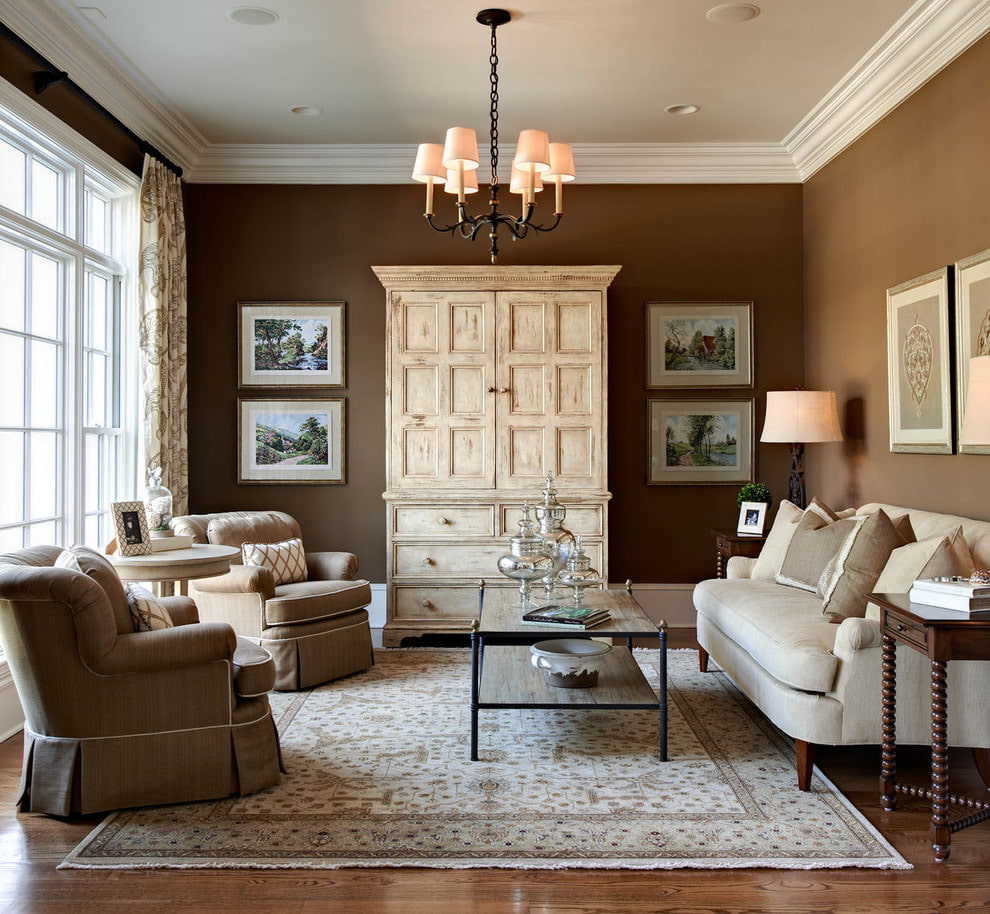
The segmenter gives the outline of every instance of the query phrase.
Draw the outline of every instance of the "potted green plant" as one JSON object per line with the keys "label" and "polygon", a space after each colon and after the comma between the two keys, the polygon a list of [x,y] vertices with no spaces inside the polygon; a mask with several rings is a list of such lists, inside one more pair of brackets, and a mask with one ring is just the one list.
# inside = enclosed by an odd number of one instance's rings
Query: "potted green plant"
{"label": "potted green plant", "polygon": [[741,506],[745,502],[765,503],[772,506],[773,498],[771,492],[767,486],[761,483],[755,482],[744,484],[740,489],[737,496],[737,505]]}

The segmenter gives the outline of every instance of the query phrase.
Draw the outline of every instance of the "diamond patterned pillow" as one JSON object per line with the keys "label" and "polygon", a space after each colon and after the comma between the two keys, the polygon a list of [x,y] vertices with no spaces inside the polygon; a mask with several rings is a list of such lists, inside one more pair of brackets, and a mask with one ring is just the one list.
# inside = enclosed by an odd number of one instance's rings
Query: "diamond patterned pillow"
{"label": "diamond patterned pillow", "polygon": [[299,537],[276,543],[243,543],[242,548],[242,559],[244,564],[268,567],[272,571],[275,585],[305,581],[307,577],[305,553],[301,539]]}
{"label": "diamond patterned pillow", "polygon": [[126,589],[127,600],[132,619],[135,632],[151,631],[174,627],[173,623],[163,603],[157,599],[147,590],[139,585],[127,584]]}

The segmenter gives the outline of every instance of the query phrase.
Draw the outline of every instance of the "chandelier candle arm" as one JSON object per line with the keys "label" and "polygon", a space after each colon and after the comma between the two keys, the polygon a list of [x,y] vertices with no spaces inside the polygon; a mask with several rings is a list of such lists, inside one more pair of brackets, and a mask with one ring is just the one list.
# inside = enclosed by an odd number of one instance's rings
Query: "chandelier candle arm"
{"label": "chandelier candle arm", "polygon": [[[571,147],[568,143],[551,143],[546,131],[526,128],[520,132],[509,190],[522,195],[522,211],[519,217],[500,212],[498,206],[499,181],[498,176],[498,63],[496,29],[512,20],[511,13],[502,9],[484,9],[477,14],[476,21],[491,29],[490,78],[490,145],[491,179],[488,211],[471,216],[466,211],[466,195],[478,191],[477,172],[480,166],[476,133],[469,127],[452,127],[447,130],[444,144],[420,144],[412,178],[427,184],[427,205],[424,215],[430,227],[439,232],[457,233],[465,239],[474,240],[482,228],[488,226],[491,263],[498,263],[498,229],[503,226],[508,230],[513,241],[524,238],[530,229],[536,232],[549,232],[556,228],[563,215],[562,184],[576,178]],[[433,201],[435,184],[445,184],[446,192],[457,195],[455,223],[440,226],[434,222]],[[550,224],[533,224],[537,194],[548,180],[556,187],[554,218]],[[436,156],[438,147],[441,151],[438,162]]]}

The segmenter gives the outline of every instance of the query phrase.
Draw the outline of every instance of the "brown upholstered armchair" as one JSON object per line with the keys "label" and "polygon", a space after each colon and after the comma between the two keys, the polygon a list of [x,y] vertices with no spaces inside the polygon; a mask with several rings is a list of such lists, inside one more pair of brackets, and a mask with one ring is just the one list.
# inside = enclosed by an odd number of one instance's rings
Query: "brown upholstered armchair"
{"label": "brown upholstered armchair", "polygon": [[[374,662],[367,609],[372,597],[368,581],[354,578],[358,568],[358,556],[348,552],[306,552],[299,546],[300,565],[294,581],[282,583],[270,566],[234,562],[228,574],[190,582],[189,590],[203,619],[229,622],[240,635],[256,641],[273,654],[277,670],[275,690],[303,689],[369,668]],[[292,516],[275,510],[179,516],[172,520],[174,533],[192,535],[195,542],[242,547],[246,544],[279,544],[302,539],[299,525]]]}
{"label": "brown upholstered armchair", "polygon": [[65,816],[125,807],[199,800],[253,792],[278,782],[281,770],[278,737],[267,697],[275,678],[272,658],[255,645],[238,639],[229,625],[197,623],[195,605],[185,596],[162,600],[174,627],[136,632],[126,592],[111,564],[96,550],[72,546],[76,568],[55,566],[65,558],[60,546],[38,546],[0,556],[0,638],[25,715],[24,762],[18,809]]}

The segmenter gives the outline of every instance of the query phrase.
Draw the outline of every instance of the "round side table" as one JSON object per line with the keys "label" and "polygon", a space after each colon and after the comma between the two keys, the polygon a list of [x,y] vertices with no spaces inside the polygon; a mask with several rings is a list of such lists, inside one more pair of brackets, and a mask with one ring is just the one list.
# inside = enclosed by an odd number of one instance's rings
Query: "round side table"
{"label": "round side table", "polygon": [[123,581],[154,583],[161,596],[168,596],[176,592],[174,584],[178,584],[178,593],[186,595],[188,580],[220,575],[229,571],[231,560],[241,552],[237,547],[207,544],[194,544],[187,548],[164,551],[142,555],[124,556],[115,552],[108,556]]}

